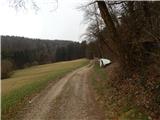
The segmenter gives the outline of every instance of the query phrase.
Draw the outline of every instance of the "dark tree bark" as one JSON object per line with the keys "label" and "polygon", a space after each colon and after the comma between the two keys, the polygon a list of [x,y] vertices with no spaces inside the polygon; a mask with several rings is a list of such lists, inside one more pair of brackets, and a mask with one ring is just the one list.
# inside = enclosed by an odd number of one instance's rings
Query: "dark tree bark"
{"label": "dark tree bark", "polygon": [[107,7],[105,1],[97,1],[100,12],[103,19],[108,29],[112,39],[114,42],[118,42],[119,41],[119,37],[117,33],[117,31],[114,23],[109,12]]}
{"label": "dark tree bark", "polygon": [[121,40],[118,34],[116,27],[114,23],[114,21],[113,21],[108,9],[106,4],[105,1],[97,1],[98,5],[98,7],[100,11],[103,21],[104,19],[104,23],[105,23],[110,35],[113,45],[113,49],[115,49],[115,52],[118,60],[119,59],[121,58],[119,57],[121,53],[124,53],[120,50],[122,50],[121,46],[120,48]]}

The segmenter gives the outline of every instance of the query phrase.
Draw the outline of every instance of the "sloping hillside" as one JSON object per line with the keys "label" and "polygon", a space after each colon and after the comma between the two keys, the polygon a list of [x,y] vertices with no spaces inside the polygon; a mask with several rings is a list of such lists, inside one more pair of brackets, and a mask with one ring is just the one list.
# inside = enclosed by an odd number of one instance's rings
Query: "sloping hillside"
{"label": "sloping hillside", "polygon": [[1,45],[2,65],[2,78],[4,78],[8,77],[12,70],[15,69],[24,68],[35,65],[42,64],[50,63],[60,61],[71,60],[75,59],[82,58],[85,56],[85,46],[82,44],[77,42],[61,40],[48,40],[34,39],[21,37],[7,36],[2,36],[1,39]]}

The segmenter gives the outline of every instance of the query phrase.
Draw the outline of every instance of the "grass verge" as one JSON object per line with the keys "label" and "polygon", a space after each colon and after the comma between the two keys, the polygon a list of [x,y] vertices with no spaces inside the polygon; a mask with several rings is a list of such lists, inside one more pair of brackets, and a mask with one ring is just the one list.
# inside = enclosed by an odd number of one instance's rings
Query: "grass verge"
{"label": "grass verge", "polygon": [[148,116],[142,113],[137,106],[133,104],[132,99],[132,95],[130,95],[120,94],[123,92],[119,92],[120,90],[115,87],[118,85],[115,85],[116,82],[110,80],[107,75],[105,68],[101,68],[96,64],[93,68],[92,72],[92,76],[91,81],[96,94],[96,99],[100,104],[103,108],[105,112],[105,115],[106,119],[113,120],[149,120]]}

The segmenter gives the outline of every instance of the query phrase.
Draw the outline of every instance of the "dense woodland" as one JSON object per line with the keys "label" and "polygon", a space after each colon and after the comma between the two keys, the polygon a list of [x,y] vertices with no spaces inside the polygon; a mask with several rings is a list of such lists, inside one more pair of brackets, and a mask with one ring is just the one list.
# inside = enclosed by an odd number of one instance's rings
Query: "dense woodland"
{"label": "dense woodland", "polygon": [[59,40],[47,40],[33,39],[21,37],[9,36],[2,36],[1,39],[1,47],[2,67],[2,78],[10,77],[9,76],[11,73],[12,69],[18,69],[25,68],[30,66],[35,65],[50,63],[60,61],[71,60],[85,57],[85,43],[83,42],[81,43],[69,41]]}
{"label": "dense woodland", "polygon": [[[98,57],[102,57],[111,59],[114,65],[110,67],[108,72],[113,74],[108,75],[109,81],[107,81],[102,85],[108,86],[104,84],[110,84],[114,92],[109,92],[105,91],[106,96],[107,100],[103,101],[108,106],[107,113],[115,113],[113,114],[108,114],[108,118],[116,119],[116,116],[119,116],[121,109],[127,108],[129,110],[137,110],[143,113],[149,117],[147,119],[160,120],[160,11],[160,2],[152,1],[95,1],[89,3],[85,5],[78,7],[85,12],[84,17],[85,17],[85,21],[88,26],[86,33],[81,37],[85,40],[89,41],[88,47],[94,56]],[[113,107],[109,102],[115,101],[115,106]],[[127,104],[129,106],[124,106]]]}

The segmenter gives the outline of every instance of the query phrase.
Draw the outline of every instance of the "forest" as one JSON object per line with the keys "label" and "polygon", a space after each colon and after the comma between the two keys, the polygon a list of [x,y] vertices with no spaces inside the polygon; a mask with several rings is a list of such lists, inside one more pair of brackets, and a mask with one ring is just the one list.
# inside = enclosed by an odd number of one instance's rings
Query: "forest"
{"label": "forest", "polygon": [[[100,84],[101,88],[103,85],[106,90],[108,85],[109,84],[113,91],[103,90],[105,94],[101,96],[104,98],[104,102],[108,108],[105,112],[111,111],[114,115],[108,114],[113,120],[115,116],[119,116],[120,112],[120,109],[126,108],[131,110],[130,112],[125,114],[133,114],[133,109],[138,109],[149,116],[149,118],[143,118],[149,120],[147,119],[160,120],[160,95],[159,97],[160,89],[160,37],[160,2],[152,1],[94,1],[79,7],[84,13],[85,23],[89,24],[86,33],[82,37],[90,43],[88,45],[93,54],[99,58],[107,58],[111,59],[114,64],[107,68],[106,72],[109,81],[103,82],[102,83],[98,82],[95,84]],[[116,106],[113,107],[109,102],[115,101]],[[135,119],[143,119],[141,118],[132,118]],[[106,96],[106,99],[103,97]],[[107,98],[110,97],[111,99]]]}
{"label": "forest", "polygon": [[72,59],[84,58],[85,56],[85,44],[84,42],[80,43],[76,42],[61,40],[45,40],[26,38],[22,37],[10,36],[1,36],[1,45],[2,71],[2,78],[10,77],[9,76],[13,70],[18,69],[20,69],[35,65],[39,65],[49,63],[61,61],[74,60]]}

